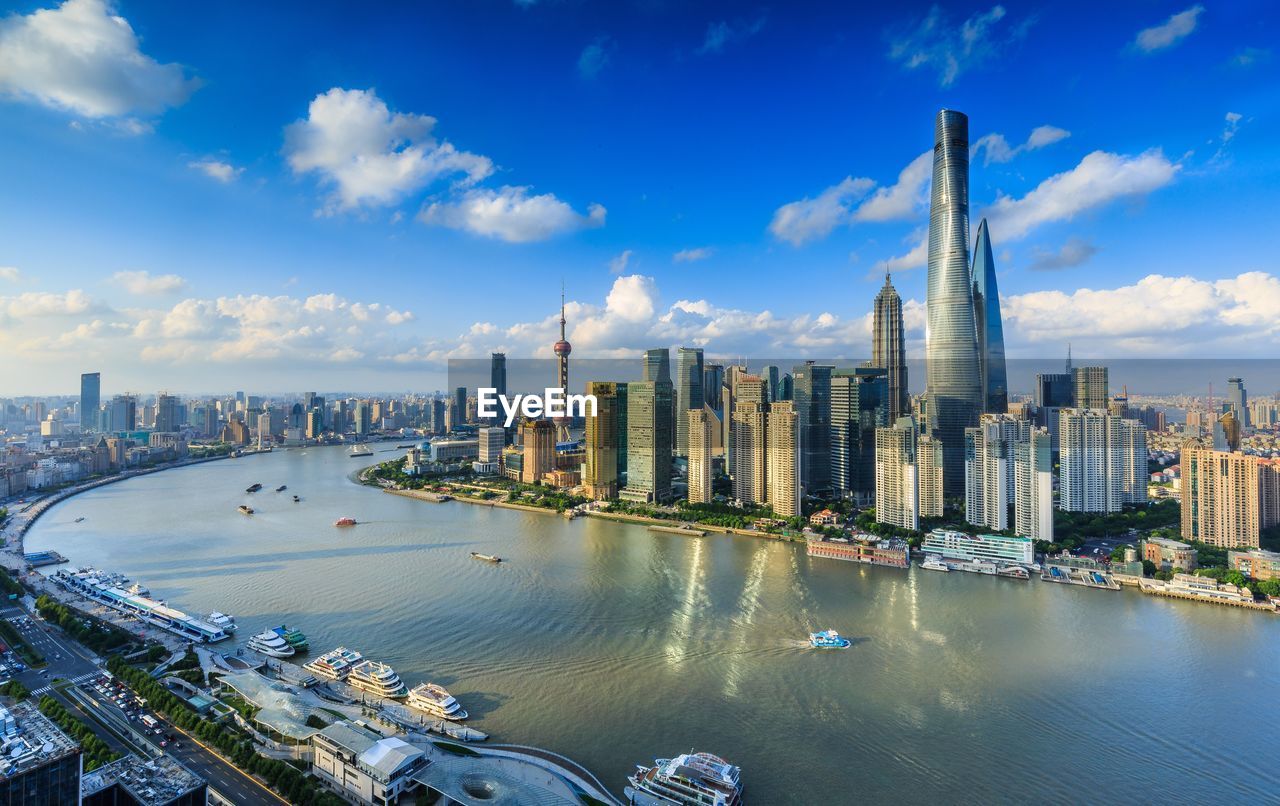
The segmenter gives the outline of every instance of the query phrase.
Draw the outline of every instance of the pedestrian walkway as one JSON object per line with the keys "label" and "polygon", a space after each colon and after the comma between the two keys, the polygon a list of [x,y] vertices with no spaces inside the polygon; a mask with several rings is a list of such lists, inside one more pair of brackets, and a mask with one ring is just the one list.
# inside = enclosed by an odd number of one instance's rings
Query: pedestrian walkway
{"label": "pedestrian walkway", "polygon": [[[70,683],[77,685],[89,682],[101,676],[101,672],[93,672],[85,673],[70,679]],[[53,685],[46,685],[32,691],[32,695],[39,697],[52,691]]]}

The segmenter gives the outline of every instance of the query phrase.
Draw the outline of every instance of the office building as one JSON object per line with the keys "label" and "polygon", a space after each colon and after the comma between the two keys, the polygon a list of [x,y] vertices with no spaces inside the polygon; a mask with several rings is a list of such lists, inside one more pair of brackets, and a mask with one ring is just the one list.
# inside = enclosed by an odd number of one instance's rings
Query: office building
{"label": "office building", "polygon": [[157,397],[154,429],[159,432],[175,432],[180,430],[185,423],[185,410],[179,398],[161,391]]}
{"label": "office building", "polygon": [[718,419],[723,419],[724,413],[721,391],[725,380],[725,367],[721,364],[704,364],[703,380],[704,403],[714,411]]}
{"label": "office building", "polygon": [[737,378],[733,414],[731,421],[733,498],[745,504],[762,504],[767,502],[767,450],[766,435],[767,419],[766,384],[760,376],[739,374]]}
{"label": "office building", "polygon": [[100,373],[82,373],[79,406],[79,418],[82,432],[96,431],[100,430],[99,415],[99,410],[101,406],[101,378]]}
{"label": "office building", "polygon": [[926,395],[928,432],[942,442],[944,455],[944,490],[949,494],[962,495],[964,486],[964,430],[975,425],[983,405],[968,243],[969,215],[969,156],[968,117],[959,112],[943,109],[936,115],[927,262]]}
{"label": "office building", "polygon": [[811,497],[831,493],[831,380],[833,368],[808,361],[793,368],[793,401],[799,424],[800,480],[802,493]]}
{"label": "office building", "polygon": [[357,723],[338,721],[311,736],[312,747],[311,772],[325,784],[342,795],[344,799],[363,804],[393,804],[401,802],[401,796],[422,789],[416,777],[430,762],[424,751],[396,737],[387,737]]}
{"label": "office building", "polygon": [[712,450],[717,423],[713,412],[705,406],[700,409],[687,411],[688,453],[688,468],[687,472],[688,488],[687,498],[692,503],[709,503],[713,496]]}
{"label": "office building", "polygon": [[[655,354],[653,366],[646,363],[646,376],[666,379],[627,383],[627,485],[618,495],[625,500],[641,502],[665,502],[671,499],[672,452],[674,439],[673,416],[673,389],[666,368]],[[666,349],[660,352],[665,359]],[[648,351],[653,355],[659,351]]]}
{"label": "office building", "polygon": [[901,298],[892,284],[890,275],[886,272],[884,285],[875,298],[873,311],[872,356],[870,364],[885,371],[888,390],[887,394],[888,422],[895,422],[900,417],[910,415],[910,407],[905,345],[905,334]]}
{"label": "office building", "polygon": [[944,512],[943,459],[942,445],[938,440],[927,435],[916,435],[916,455],[918,490],[918,517],[941,518]]}
{"label": "office building", "polygon": [[987,221],[984,217],[980,223],[975,240],[972,267],[974,312],[984,412],[1001,414],[1007,412],[1008,404],[1007,378],[1002,320],[996,273]]}
{"label": "office building", "polygon": [[555,425],[550,419],[525,420],[522,426],[523,457],[521,482],[528,484],[540,483],[544,475],[555,469],[557,436]]}
{"label": "office building", "polygon": [[490,426],[477,429],[477,461],[483,464],[499,463],[501,459],[506,440],[506,430],[500,426]]}
{"label": "office building", "polygon": [[1148,537],[1142,543],[1142,559],[1154,563],[1158,569],[1170,571],[1189,572],[1194,571],[1198,564],[1198,551],[1186,543],[1159,537]]}
{"label": "office building", "polygon": [[874,465],[875,429],[891,424],[892,394],[888,370],[880,367],[861,367],[851,370],[836,370],[831,375],[830,453],[831,483],[833,495],[850,498],[860,506],[870,505],[874,499],[875,473]]}
{"label": "office building", "polygon": [[780,400],[780,371],[778,367],[773,365],[763,367],[761,375],[766,384],[767,394],[767,398],[766,402],[774,402]]}
{"label": "office building", "polygon": [[137,427],[137,402],[135,397],[131,395],[117,395],[112,398],[107,415],[108,431],[115,432],[133,432]]}
{"label": "office building", "polygon": [[1250,428],[1248,397],[1241,377],[1228,378],[1228,387],[1226,404],[1234,412],[1241,427],[1245,429]]}
{"label": "office building", "polygon": [[1077,408],[1107,411],[1109,398],[1108,385],[1108,368],[1103,366],[1085,366],[1072,369],[1073,385],[1073,406]]}
{"label": "office building", "polygon": [[0,742],[4,748],[0,759],[0,803],[40,806],[56,806],[79,803],[81,794],[82,758],[80,746],[30,703],[18,702],[8,707],[0,706]]}
{"label": "office building", "polygon": [[1086,512],[1119,512],[1125,504],[1145,503],[1146,499],[1147,469],[1146,431],[1138,421],[1123,419],[1095,409],[1073,408],[1060,411],[1059,438],[1060,462],[1059,508],[1065,511]]}
{"label": "office building", "polygon": [[876,477],[876,521],[912,531],[918,529],[919,505],[919,487],[915,454],[916,444],[916,428],[912,418],[900,418],[893,426],[876,430],[876,450],[875,455]]}
{"label": "office building", "polygon": [[628,431],[628,383],[616,383],[615,388],[617,419],[616,427],[617,433],[617,478],[620,489],[627,475]]}
{"label": "office building", "polygon": [[619,467],[618,459],[619,441],[618,401],[617,390],[620,384],[608,382],[591,382],[586,385],[586,395],[595,395],[596,408],[593,416],[588,409],[584,441],[585,459],[583,470],[583,483],[585,495],[594,500],[605,500],[614,498],[618,495]]}
{"label": "office building", "polygon": [[204,806],[208,801],[208,784],[171,756],[162,754],[145,760],[137,756],[129,755],[82,775],[81,806]]}
{"label": "office building", "polygon": [[493,352],[491,356],[490,381],[490,386],[496,390],[496,394],[504,397],[507,393],[507,378],[506,357],[505,353],[499,352]]}
{"label": "office building", "polygon": [[768,504],[778,518],[789,518],[801,515],[799,475],[800,471],[798,416],[793,402],[780,401],[769,405],[766,421],[766,487]]}
{"label": "office building", "polygon": [[646,350],[642,372],[642,381],[654,382],[661,381],[671,382],[669,349],[665,348],[655,348]]}
{"label": "office building", "polygon": [[688,457],[688,430],[690,421],[687,411],[701,411],[705,402],[703,384],[704,360],[702,348],[682,348],[677,349],[675,396],[676,410],[675,417],[676,427],[675,456]]}
{"label": "office building", "polygon": [[1280,523],[1280,465],[1273,461],[1237,452],[1212,450],[1188,441],[1181,450],[1181,534],[1183,539],[1228,548],[1259,548],[1261,530]]}

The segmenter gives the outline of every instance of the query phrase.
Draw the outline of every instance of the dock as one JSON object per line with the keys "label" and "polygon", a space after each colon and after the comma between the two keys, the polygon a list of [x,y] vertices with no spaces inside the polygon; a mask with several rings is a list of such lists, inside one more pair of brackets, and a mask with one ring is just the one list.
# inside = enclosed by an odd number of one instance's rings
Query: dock
{"label": "dock", "polygon": [[1107,572],[1089,568],[1080,568],[1055,565],[1048,565],[1040,575],[1040,580],[1107,590],[1120,590],[1121,586]]}
{"label": "dock", "polygon": [[703,530],[696,529],[687,524],[679,526],[649,525],[648,530],[653,532],[679,534],[689,536],[703,537],[708,533]]}
{"label": "dock", "polygon": [[42,551],[24,554],[23,558],[25,562],[34,567],[40,567],[65,563],[68,562],[67,558],[55,551]]}

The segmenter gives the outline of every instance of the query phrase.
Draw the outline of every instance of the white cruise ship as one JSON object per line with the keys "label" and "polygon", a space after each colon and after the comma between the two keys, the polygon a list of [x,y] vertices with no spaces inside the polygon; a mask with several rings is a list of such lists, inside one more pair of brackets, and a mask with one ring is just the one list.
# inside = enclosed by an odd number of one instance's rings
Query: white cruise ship
{"label": "white cruise ship", "polygon": [[392,668],[386,664],[366,659],[352,668],[345,681],[348,685],[381,697],[398,699],[407,696],[407,688]]}
{"label": "white cruise ship", "polygon": [[363,656],[358,652],[343,647],[339,647],[303,665],[304,669],[324,679],[338,681],[344,680],[355,666],[363,661]]}
{"label": "white cruise ship", "polygon": [[268,631],[252,636],[248,643],[248,648],[257,652],[273,657],[281,658],[293,656],[296,650],[280,635],[273,630]]}
{"label": "white cruise ship", "polygon": [[407,702],[408,706],[422,711],[438,718],[454,721],[466,720],[468,713],[464,710],[454,697],[442,687],[433,683],[423,683],[410,690]]}
{"label": "white cruise ship", "polygon": [[683,754],[673,759],[657,759],[653,767],[637,766],[637,771],[627,779],[631,785],[624,790],[629,803],[641,806],[739,806],[742,802],[742,787],[739,768],[710,753],[700,752]]}
{"label": "white cruise ship", "polygon": [[209,614],[204,618],[206,622],[220,628],[227,633],[232,633],[238,628],[233,616],[216,611]]}

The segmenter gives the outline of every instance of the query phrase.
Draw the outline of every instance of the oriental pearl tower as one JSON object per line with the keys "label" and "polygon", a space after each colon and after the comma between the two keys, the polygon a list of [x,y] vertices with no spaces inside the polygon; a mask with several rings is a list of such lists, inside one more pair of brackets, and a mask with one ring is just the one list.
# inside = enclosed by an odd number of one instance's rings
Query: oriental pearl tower
{"label": "oriental pearl tower", "polygon": [[[562,284],[562,300],[560,323],[560,340],[554,344],[553,349],[558,361],[558,385],[567,396],[568,392],[568,359],[572,349],[571,345],[566,337],[565,298]],[[555,423],[557,427],[557,442],[570,442],[569,418],[556,418]]]}

